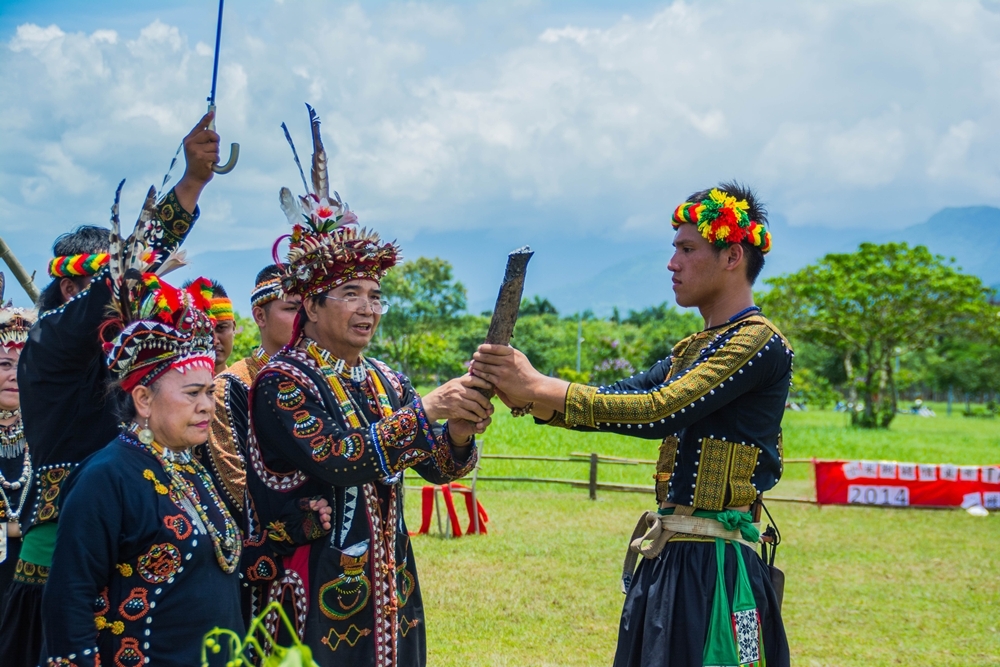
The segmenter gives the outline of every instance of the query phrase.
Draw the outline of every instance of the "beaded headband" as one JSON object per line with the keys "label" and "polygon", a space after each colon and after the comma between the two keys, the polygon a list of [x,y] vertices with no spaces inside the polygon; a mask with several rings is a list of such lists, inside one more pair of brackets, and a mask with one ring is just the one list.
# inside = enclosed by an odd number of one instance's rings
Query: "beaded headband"
{"label": "beaded headband", "polygon": [[250,297],[252,307],[260,306],[283,297],[283,293],[281,287],[281,277],[274,277],[263,281],[255,286]]}
{"label": "beaded headband", "polygon": [[672,225],[675,230],[685,223],[695,224],[701,235],[716,247],[724,248],[730,245],[745,242],[761,249],[763,254],[767,254],[771,248],[771,235],[762,224],[751,220],[748,215],[749,205],[746,200],[737,200],[732,196],[714,187],[709,193],[707,198],[697,202],[686,202],[679,205],[673,214]]}
{"label": "beaded headband", "polygon": [[320,120],[314,109],[307,104],[311,123],[313,145],[312,188],[307,183],[287,127],[282,125],[307,192],[305,196],[295,198],[287,187],[280,190],[281,207],[292,226],[292,233],[279,238],[274,247],[275,262],[281,267],[277,254],[278,245],[284,238],[291,238],[281,281],[284,294],[298,294],[305,297],[321,294],[351,280],[365,278],[378,281],[399,261],[399,248],[393,243],[382,243],[378,234],[373,231],[357,228],[357,217],[336,191],[330,195],[326,153],[320,135]]}
{"label": "beaded headband", "polygon": [[48,272],[51,278],[82,276],[93,276],[108,263],[110,257],[109,253],[99,253],[95,254],[82,254],[59,256],[52,259],[48,266]]}

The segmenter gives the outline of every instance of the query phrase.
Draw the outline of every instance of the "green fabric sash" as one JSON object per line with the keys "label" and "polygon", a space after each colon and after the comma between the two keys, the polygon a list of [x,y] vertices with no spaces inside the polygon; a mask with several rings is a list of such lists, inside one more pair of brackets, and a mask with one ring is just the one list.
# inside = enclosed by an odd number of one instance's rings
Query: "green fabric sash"
{"label": "green fabric sash", "polygon": [[[703,657],[703,666],[708,667],[765,667],[766,663],[764,656],[760,620],[740,544],[733,544],[736,556],[737,572],[732,608],[730,607],[724,572],[726,546],[730,540],[715,538],[715,545],[717,572],[711,612]],[[722,511],[695,510],[692,516],[716,519],[728,530],[739,530],[743,538],[750,542],[758,542],[760,535],[759,531],[753,524],[750,513],[730,509]],[[659,515],[673,515],[673,508],[659,509]]]}
{"label": "green fabric sash", "polygon": [[38,566],[51,567],[52,558],[56,540],[57,522],[47,522],[31,527],[24,536],[20,553],[20,559]]}

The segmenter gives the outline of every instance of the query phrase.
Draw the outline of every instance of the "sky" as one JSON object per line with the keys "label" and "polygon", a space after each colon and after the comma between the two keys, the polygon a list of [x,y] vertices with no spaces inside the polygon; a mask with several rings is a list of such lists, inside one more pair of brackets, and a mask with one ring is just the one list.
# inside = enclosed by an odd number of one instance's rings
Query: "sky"
{"label": "sky", "polygon": [[[302,186],[279,124],[286,121],[301,155],[309,155],[307,101],[322,117],[332,183],[365,225],[399,241],[406,257],[439,256],[449,260],[469,292],[470,310],[487,309],[495,296],[507,252],[528,243],[535,249],[525,293],[557,294],[560,309],[587,304],[589,279],[630,266],[633,257],[663,255],[621,292],[623,305],[669,301],[670,212],[690,193],[732,178],[751,184],[767,204],[775,228],[774,253],[795,259],[822,255],[824,240],[865,230],[882,233],[922,222],[943,207],[1000,204],[1000,1],[712,2],[337,2],[314,0],[230,0],[226,7],[218,88],[218,128],[224,143],[239,142],[243,152],[234,172],[213,179],[201,200],[202,217],[186,244],[193,261],[186,275],[205,274],[223,281],[244,313],[255,272],[269,261],[273,240],[288,230],[277,200],[281,185],[301,194]],[[42,285],[53,238],[81,223],[106,223],[117,181],[126,177],[122,221],[130,226],[151,183],[158,186],[180,140],[202,115],[211,80],[216,4],[210,1],[0,0],[0,233]],[[814,243],[782,248],[781,229],[816,231]],[[9,295],[25,300],[16,285]]]}

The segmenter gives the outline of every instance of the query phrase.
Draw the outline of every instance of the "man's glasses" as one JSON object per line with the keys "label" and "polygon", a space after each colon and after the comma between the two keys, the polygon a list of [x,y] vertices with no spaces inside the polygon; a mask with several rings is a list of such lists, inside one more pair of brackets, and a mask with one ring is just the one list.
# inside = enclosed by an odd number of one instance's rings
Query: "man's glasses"
{"label": "man's glasses", "polygon": [[370,299],[358,296],[338,297],[327,295],[322,295],[323,298],[345,303],[350,307],[357,309],[359,306],[370,307],[373,313],[378,314],[385,314],[389,309],[390,303],[378,297]]}

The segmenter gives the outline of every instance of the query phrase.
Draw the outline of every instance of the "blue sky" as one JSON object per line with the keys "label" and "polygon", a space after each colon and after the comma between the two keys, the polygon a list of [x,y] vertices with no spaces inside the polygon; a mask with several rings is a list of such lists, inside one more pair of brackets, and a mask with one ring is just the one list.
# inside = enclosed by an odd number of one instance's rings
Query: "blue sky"
{"label": "blue sky", "polygon": [[[476,311],[487,306],[495,294],[506,252],[526,243],[536,247],[527,292],[560,295],[557,305],[568,310],[587,304],[587,279],[640,255],[653,270],[622,296],[623,305],[668,301],[669,212],[690,192],[732,177],[751,182],[769,204],[782,268],[823,253],[825,240],[866,230],[880,233],[923,221],[943,206],[1000,205],[1000,15],[997,2],[626,2],[338,3],[315,0],[228,0],[219,85],[219,128],[225,142],[240,141],[244,154],[235,172],[215,179],[203,199],[203,218],[187,243],[195,264],[188,271],[222,279],[243,311],[255,270],[267,262],[272,240],[286,230],[276,197],[281,185],[302,188],[278,125],[286,120],[303,154],[308,152],[305,101],[312,102],[322,116],[334,185],[366,224],[401,242],[406,256],[436,255],[452,261]],[[122,220],[132,220],[150,183],[158,184],[179,140],[200,115],[209,88],[216,7],[213,2],[0,1],[0,232],[28,266],[42,274],[53,237],[79,223],[106,221],[116,182],[127,177]],[[815,244],[799,232],[795,246],[782,246],[782,228],[817,229]]]}

